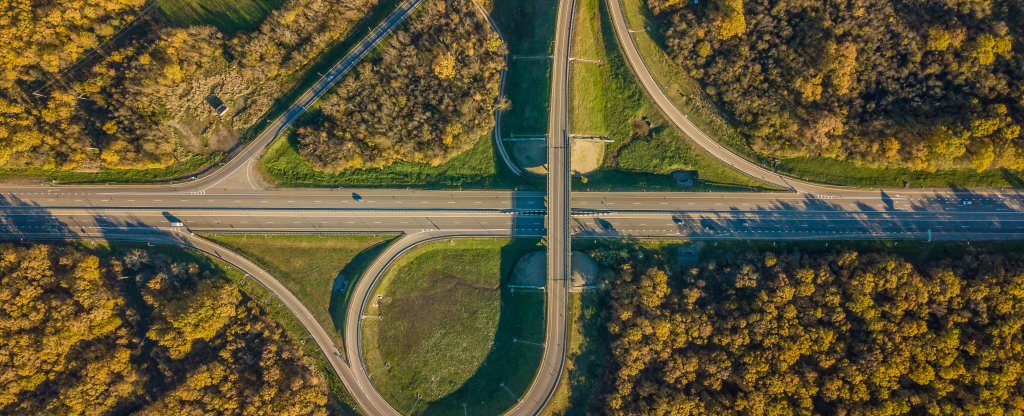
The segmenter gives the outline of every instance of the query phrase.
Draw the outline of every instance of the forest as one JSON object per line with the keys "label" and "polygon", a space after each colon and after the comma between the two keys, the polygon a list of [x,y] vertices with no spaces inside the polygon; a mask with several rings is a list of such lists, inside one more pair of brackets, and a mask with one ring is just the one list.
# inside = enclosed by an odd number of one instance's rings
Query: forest
{"label": "forest", "polygon": [[314,368],[314,364],[261,308],[210,267],[136,249],[117,254],[77,246],[40,244],[28,246],[0,244],[0,352],[0,414],[91,415],[114,414],[193,415],[204,414],[245,415],[324,414],[327,394],[324,378]]}
{"label": "forest", "polygon": [[616,415],[847,414],[895,415],[902,414],[1020,414],[1024,407],[1024,257],[1019,253],[1005,255],[979,250],[957,250],[957,254],[938,260],[909,261],[900,255],[876,251],[859,253],[846,248],[811,254],[792,248],[778,251],[754,249],[690,267],[669,267],[665,258],[618,249],[598,256],[605,265],[618,264],[605,321],[611,342],[609,366],[604,370],[607,388],[599,400],[600,413]]}
{"label": "forest", "polygon": [[980,171],[998,168],[1024,169],[1024,31],[1024,3],[1019,0],[779,0],[713,0],[705,1],[647,0],[648,7],[660,22],[666,48],[677,63],[702,84],[706,92],[742,130],[753,150],[770,157],[821,157],[851,161],[865,166],[902,167],[928,171],[950,168],[970,168]]}
{"label": "forest", "polygon": [[377,49],[380,54],[363,62],[325,97],[320,105],[321,112],[303,123],[295,132],[299,153],[319,170],[330,171],[388,166],[398,161],[415,162],[437,165],[468,149],[494,127],[493,113],[498,105],[500,74],[505,64],[506,46],[488,24],[483,10],[471,0],[426,0],[406,24]]}
{"label": "forest", "polygon": [[[0,11],[0,168],[34,168],[76,170],[155,168],[166,167],[193,156],[213,154],[229,149],[284,93],[295,86],[311,63],[343,37],[377,0],[291,0],[264,20],[258,30],[228,36],[211,26],[173,27],[151,5],[141,0],[58,1],[57,0],[7,2]],[[225,114],[217,115],[221,104]]]}

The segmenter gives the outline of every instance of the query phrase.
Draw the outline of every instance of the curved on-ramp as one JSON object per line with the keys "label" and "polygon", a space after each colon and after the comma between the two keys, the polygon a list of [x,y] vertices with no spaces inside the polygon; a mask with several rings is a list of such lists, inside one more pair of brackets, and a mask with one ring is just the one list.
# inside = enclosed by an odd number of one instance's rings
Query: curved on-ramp
{"label": "curved on-ramp", "polygon": [[737,170],[753,178],[773,186],[804,193],[823,194],[833,194],[859,191],[855,188],[820,184],[798,179],[769,170],[735,153],[708,136],[691,122],[673,103],[649,70],[640,54],[628,25],[621,0],[607,0],[612,22],[618,43],[627,61],[643,88],[669,121],[701,147],[716,158]]}

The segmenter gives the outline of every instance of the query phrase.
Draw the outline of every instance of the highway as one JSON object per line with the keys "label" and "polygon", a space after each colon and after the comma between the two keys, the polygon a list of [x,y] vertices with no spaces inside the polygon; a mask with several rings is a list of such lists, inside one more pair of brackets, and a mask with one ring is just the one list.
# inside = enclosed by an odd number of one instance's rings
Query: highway
{"label": "highway", "polygon": [[[371,415],[399,414],[375,391],[361,360],[361,321],[376,283],[396,258],[416,246],[436,239],[479,236],[546,237],[549,252],[545,347],[540,367],[530,388],[508,415],[534,415],[542,413],[563,375],[568,322],[566,318],[567,278],[572,238],[640,238],[805,240],[893,239],[934,240],[1024,240],[1024,192],[1017,190],[925,189],[857,189],[814,184],[782,176],[747,161],[710,140],[673,106],[644,65],[628,32],[619,0],[608,0],[615,31],[627,59],[647,91],[672,123],[717,157],[749,175],[794,192],[754,193],[570,192],[569,130],[567,113],[570,45],[575,0],[560,0],[557,17],[549,127],[547,191],[439,191],[404,189],[269,189],[253,168],[264,148],[419,6],[422,0],[407,0],[254,140],[235,153],[224,165],[190,182],[159,185],[96,186],[0,185],[0,238],[9,240],[68,239],[113,239],[181,245],[199,249],[239,267],[273,292],[309,331],[362,410]],[[193,234],[204,232],[305,233],[397,232],[404,234],[373,262],[355,286],[345,319],[342,350],[302,305],[269,274],[246,259]]]}
{"label": "highway", "polygon": [[541,413],[554,395],[563,374],[568,337],[568,321],[567,310],[569,277],[571,273],[571,232],[570,201],[571,187],[570,142],[568,116],[568,98],[572,31],[576,0],[559,0],[556,22],[547,147],[548,169],[547,178],[546,223],[547,265],[544,350],[534,379],[529,388],[520,400],[508,413],[515,415],[536,415]]}

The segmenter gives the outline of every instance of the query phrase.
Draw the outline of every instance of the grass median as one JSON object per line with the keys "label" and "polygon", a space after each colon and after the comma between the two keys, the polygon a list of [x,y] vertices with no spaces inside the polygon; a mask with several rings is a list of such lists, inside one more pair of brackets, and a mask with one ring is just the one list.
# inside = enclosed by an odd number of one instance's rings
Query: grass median
{"label": "grass median", "polygon": [[512,290],[503,286],[515,263],[523,254],[538,249],[537,239],[456,239],[427,244],[417,248],[396,261],[380,282],[363,321],[363,356],[375,387],[390,404],[401,413],[418,415],[499,414],[516,403],[532,382],[543,351],[544,333],[544,297],[541,291]]}

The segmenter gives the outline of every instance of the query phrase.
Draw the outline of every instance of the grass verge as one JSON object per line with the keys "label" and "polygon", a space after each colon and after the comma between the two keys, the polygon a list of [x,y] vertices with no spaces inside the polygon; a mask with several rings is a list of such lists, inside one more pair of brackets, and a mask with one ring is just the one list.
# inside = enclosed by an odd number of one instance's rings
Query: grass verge
{"label": "grass verge", "polygon": [[329,399],[328,414],[356,415],[355,402],[349,395],[341,380],[334,371],[324,354],[314,342],[306,342],[310,336],[307,330],[295,317],[268,289],[252,279],[245,279],[246,274],[231,265],[197,251],[184,249],[177,247],[160,245],[154,246],[138,243],[111,242],[108,249],[115,253],[121,253],[134,249],[139,249],[164,254],[174,259],[194,263],[237,284],[240,291],[253,300],[282,327],[291,340],[300,345],[300,349],[314,361],[316,369],[323,375],[327,385]]}
{"label": "grass verge", "polygon": [[[763,166],[774,165],[774,160],[752,150],[746,140],[733,126],[733,122],[705,95],[701,86],[670,58],[666,52],[665,42],[658,27],[659,22],[646,7],[643,0],[622,0],[629,28],[634,29],[648,29],[633,35],[637,48],[647,67],[661,88],[680,111],[688,116],[695,125],[719,143],[736,153]],[[902,187],[906,181],[911,187],[1024,187],[1024,172],[1017,172],[1001,169],[979,173],[970,169],[952,169],[932,172],[893,168],[880,168],[857,165],[851,162],[825,158],[792,158],[779,160],[777,166],[779,171],[791,176],[815,182],[863,187]]]}
{"label": "grass verge", "polygon": [[[764,190],[764,184],[737,171],[722,163],[687,138],[665,120],[660,111],[644,93],[618,48],[604,0],[579,0],[573,42],[573,56],[580,59],[573,63],[570,92],[570,124],[574,134],[582,134],[603,136],[614,141],[607,144],[601,168],[587,175],[587,183],[579,188],[600,190],[637,189],[679,189],[669,173],[678,170],[695,171],[700,179],[693,189],[698,191],[719,190]],[[642,123],[645,116],[654,127],[647,137],[635,137],[633,124]]]}
{"label": "grass verge", "polygon": [[537,249],[537,239],[457,239],[423,245],[398,260],[378,285],[374,296],[381,296],[380,305],[369,305],[367,315],[380,315],[382,320],[364,319],[364,360],[375,386],[396,410],[404,414],[498,414],[515,404],[531,383],[543,351],[544,328],[544,293],[532,291],[514,291],[502,287],[519,256]]}
{"label": "grass verge", "polygon": [[324,186],[360,186],[364,187],[409,186],[435,188],[505,188],[523,184],[521,180],[511,175],[499,161],[490,136],[481,137],[474,147],[438,166],[421,163],[400,162],[385,168],[351,170],[333,173],[319,171],[301,157],[293,138],[279,140],[270,146],[260,162],[260,167],[266,177],[279,185],[307,187]]}
{"label": "grass verge", "polygon": [[6,181],[25,182],[43,181],[62,184],[115,183],[140,183],[164,181],[184,177],[198,171],[220,159],[222,155],[212,155],[210,156],[194,156],[168,168],[139,170],[133,169],[120,170],[116,169],[106,169],[94,172],[86,172],[67,170],[56,170],[31,168],[27,169],[0,169],[0,180]]}
{"label": "grass verge", "polygon": [[321,326],[327,330],[339,351],[344,351],[344,344],[341,337],[346,307],[351,288],[369,264],[383,251],[394,236],[388,235],[301,235],[295,234],[273,235],[251,234],[211,234],[202,236],[245,256],[268,271],[301,301],[310,311]]}
{"label": "grass verge", "polygon": [[568,308],[570,324],[566,365],[561,381],[544,414],[551,415],[584,415],[591,414],[590,410],[593,406],[593,402],[601,392],[601,379],[604,369],[605,358],[609,355],[607,342],[602,335],[601,314],[605,300],[604,292],[590,291],[570,294]]}

